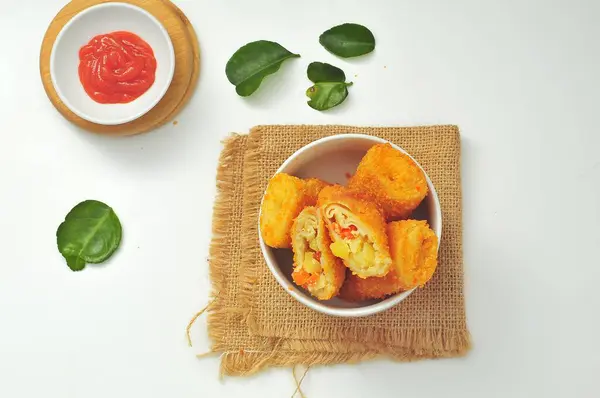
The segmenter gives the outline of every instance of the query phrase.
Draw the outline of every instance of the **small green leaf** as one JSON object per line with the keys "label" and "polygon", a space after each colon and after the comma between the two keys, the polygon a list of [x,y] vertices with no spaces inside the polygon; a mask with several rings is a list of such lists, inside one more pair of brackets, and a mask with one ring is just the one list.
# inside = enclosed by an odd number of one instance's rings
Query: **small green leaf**
{"label": "small green leaf", "polygon": [[312,62],[307,69],[307,75],[309,79],[314,83],[325,82],[345,82],[346,78],[345,73],[340,69],[332,65],[326,63],[318,62]]}
{"label": "small green leaf", "polygon": [[122,235],[122,228],[119,220],[112,208],[101,202],[93,200],[86,200],[75,206],[67,215],[64,220],[59,226],[56,233],[58,249],[65,259],[70,269],[74,271],[80,271],[84,268],[86,263],[100,263],[105,261],[116,251],[120,244]]}
{"label": "small green leaf", "polygon": [[315,84],[306,91],[306,95],[310,98],[307,105],[316,110],[323,111],[334,107],[342,103],[348,95],[348,91],[347,87],[351,86],[352,82],[348,83],[342,82],[320,82]]}
{"label": "small green leaf", "polygon": [[271,41],[260,40],[248,43],[237,50],[227,62],[225,70],[229,82],[235,86],[237,94],[241,96],[249,96],[257,90],[265,77],[278,71],[281,65],[286,59],[300,57],[300,55],[292,53],[279,44]]}
{"label": "small green leaf", "polygon": [[346,23],[334,27],[324,32],[319,38],[319,43],[330,52],[338,56],[345,58],[355,57],[369,53],[373,51],[375,47],[375,39],[371,31],[367,28],[361,25],[352,23]]}
{"label": "small green leaf", "polygon": [[353,82],[345,83],[346,78],[345,73],[340,69],[330,64],[319,62],[312,62],[307,69],[307,77],[315,84],[306,91],[306,95],[311,99],[307,103],[311,108],[321,111],[332,108],[342,103],[348,95],[348,91],[347,87],[351,86]]}

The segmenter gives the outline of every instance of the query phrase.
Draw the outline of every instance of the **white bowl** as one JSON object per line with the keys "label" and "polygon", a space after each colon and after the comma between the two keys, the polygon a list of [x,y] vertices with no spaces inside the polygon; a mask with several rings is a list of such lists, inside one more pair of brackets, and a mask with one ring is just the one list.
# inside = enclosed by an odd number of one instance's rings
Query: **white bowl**
{"label": "white bowl", "polygon": [[[346,185],[348,179],[347,173],[354,174],[358,164],[369,148],[376,144],[389,142],[381,138],[360,134],[342,134],[326,137],[313,142],[298,150],[279,167],[277,173],[284,172],[302,178],[316,177],[328,182]],[[314,310],[328,315],[344,317],[360,317],[370,315],[384,311],[398,304],[412,293],[414,289],[396,294],[382,300],[372,300],[359,303],[351,303],[338,298],[324,301],[320,301],[314,298],[307,292],[295,285],[291,277],[293,266],[292,249],[275,249],[265,245],[258,224],[260,246],[267,265],[277,281],[294,299]],[[426,177],[429,193],[420,205],[411,216],[412,219],[427,220],[430,226],[438,238],[438,249],[442,231],[442,218],[441,209],[437,193],[429,177],[415,159],[403,149],[394,144],[389,143],[395,148],[407,154],[423,171]]]}
{"label": "white bowl", "polygon": [[[50,71],[52,83],[61,101],[74,113],[80,117],[91,122],[104,125],[114,125],[126,123],[136,119],[147,113],[159,102],[166,92],[173,78],[175,67],[175,56],[172,42],[168,33],[162,24],[152,15],[144,9],[127,3],[109,2],[87,8],[72,18],[58,34],[52,49],[50,61]],[[100,104],[91,99],[84,90],[78,76],[79,49],[97,35],[121,30],[128,31],[139,36],[152,47],[157,63],[155,82],[145,93],[133,101],[125,104]]]}

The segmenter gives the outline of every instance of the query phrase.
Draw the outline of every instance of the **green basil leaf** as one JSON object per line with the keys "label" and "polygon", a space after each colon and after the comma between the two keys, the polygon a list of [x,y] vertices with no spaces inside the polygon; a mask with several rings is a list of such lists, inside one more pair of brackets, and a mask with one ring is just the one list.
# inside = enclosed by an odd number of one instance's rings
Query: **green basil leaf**
{"label": "green basil leaf", "polygon": [[122,235],[122,228],[119,220],[113,209],[100,201],[92,200],[86,200],[75,206],[67,215],[64,220],[59,226],[56,233],[58,250],[62,254],[71,270],[78,271],[84,269],[86,263],[100,263],[106,260],[116,251],[120,244]]}
{"label": "green basil leaf", "polygon": [[324,32],[319,38],[320,44],[330,52],[338,56],[345,58],[355,57],[369,53],[373,51],[375,47],[375,39],[371,31],[362,25],[350,23],[346,23],[334,27]]}
{"label": "green basil leaf", "polygon": [[352,82],[348,83],[342,82],[320,82],[316,83],[306,91],[306,95],[310,98],[307,105],[316,110],[323,111],[334,107],[342,103],[348,95],[348,91],[347,87],[352,85]]}
{"label": "green basil leaf", "polygon": [[345,82],[346,78],[345,73],[340,69],[332,65],[326,63],[316,62],[312,62],[307,69],[307,75],[309,79],[314,83],[325,82]]}
{"label": "green basil leaf", "polygon": [[231,84],[235,85],[237,94],[241,96],[249,96],[257,90],[265,77],[278,71],[281,65],[286,59],[300,57],[300,55],[292,53],[279,44],[271,41],[261,40],[259,41],[251,42],[238,49],[227,62],[225,70],[227,78]]}

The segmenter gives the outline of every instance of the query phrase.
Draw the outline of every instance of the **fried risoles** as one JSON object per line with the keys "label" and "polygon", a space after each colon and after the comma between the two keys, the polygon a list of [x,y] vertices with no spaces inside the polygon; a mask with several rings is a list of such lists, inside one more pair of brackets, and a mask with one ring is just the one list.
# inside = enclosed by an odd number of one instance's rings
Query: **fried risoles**
{"label": "fried risoles", "polygon": [[[316,207],[311,206],[303,209],[294,222],[292,229],[292,247],[294,255],[294,267],[293,278],[295,283],[309,291],[311,295],[320,300],[327,300],[337,295],[345,279],[345,268],[341,260],[333,255],[329,246],[331,241],[322,216],[320,212]],[[313,246],[319,254],[318,259],[322,271],[312,274],[307,272],[303,267],[306,252],[312,253],[316,251],[310,248],[308,240],[314,240]]]}
{"label": "fried risoles", "polygon": [[[345,240],[336,229],[335,224],[340,224],[339,220],[335,218],[333,214],[342,214],[347,225],[341,227],[355,226],[356,236],[360,237],[363,242],[367,242],[373,250],[374,259],[370,265],[358,259],[358,255],[343,259],[344,265],[350,269],[352,273],[364,278],[372,276],[382,276],[388,273],[391,266],[391,258],[389,250],[385,221],[379,207],[363,195],[339,185],[334,185],[323,188],[320,193],[317,204],[323,215],[332,241],[349,242],[354,239]],[[362,249],[358,252],[365,254]]]}
{"label": "fried risoles", "polygon": [[424,173],[410,157],[386,143],[375,145],[369,149],[359,164],[355,173],[348,183],[349,188],[368,194],[382,206],[386,219],[391,220],[405,219],[411,214],[426,196],[428,192],[427,182]]}
{"label": "fried risoles", "polygon": [[289,231],[294,220],[300,212],[306,206],[315,206],[320,190],[331,184],[316,178],[311,178],[304,180],[294,176],[284,173],[277,173],[269,182],[263,201],[261,208],[260,226],[263,239],[268,246],[276,248],[291,248],[291,241]]}
{"label": "fried risoles", "polygon": [[426,221],[416,220],[390,222],[387,228],[391,253],[393,261],[393,266],[390,272],[384,277],[376,277],[364,279],[352,275],[347,278],[340,292],[340,297],[350,301],[359,301],[371,299],[380,299],[392,294],[411,289],[418,286],[422,286],[430,280],[437,266],[437,258],[438,238],[429,227]]}
{"label": "fried risoles", "polygon": [[269,246],[275,248],[291,248],[291,243],[290,230],[295,219],[307,203],[307,198],[305,182],[299,178],[283,173],[279,173],[270,179],[262,203],[259,223],[262,237],[265,243]]}
{"label": "fried risoles", "polygon": [[332,185],[327,182],[321,180],[317,178],[309,178],[304,180],[306,189],[307,201],[307,205],[311,206],[315,206],[317,202],[320,191],[327,186]]}

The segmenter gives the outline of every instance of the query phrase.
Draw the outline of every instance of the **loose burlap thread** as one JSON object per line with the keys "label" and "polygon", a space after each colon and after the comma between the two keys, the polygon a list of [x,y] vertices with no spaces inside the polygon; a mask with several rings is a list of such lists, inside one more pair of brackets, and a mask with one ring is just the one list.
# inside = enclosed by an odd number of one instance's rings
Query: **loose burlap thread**
{"label": "loose burlap thread", "polygon": [[[221,354],[221,375],[248,375],[270,366],[285,366],[351,363],[382,356],[401,361],[464,355],[470,349],[470,336],[466,322],[463,291],[460,165],[460,137],[456,125],[387,128],[340,126],[272,125],[254,127],[248,135],[234,134],[224,141],[217,174],[217,194],[213,214],[213,237],[210,249],[210,275],[213,285],[213,300],[208,317],[209,337],[213,340],[212,351]],[[319,138],[339,133],[361,133],[377,136],[398,144],[414,156],[424,168],[434,183],[442,206],[443,228],[438,267],[431,281],[393,309],[370,317],[349,319],[326,316],[309,309],[293,300],[275,280],[264,263],[258,243],[257,219],[261,197],[269,179],[284,160],[301,147]]]}

